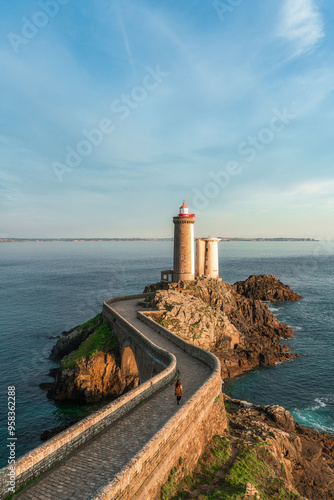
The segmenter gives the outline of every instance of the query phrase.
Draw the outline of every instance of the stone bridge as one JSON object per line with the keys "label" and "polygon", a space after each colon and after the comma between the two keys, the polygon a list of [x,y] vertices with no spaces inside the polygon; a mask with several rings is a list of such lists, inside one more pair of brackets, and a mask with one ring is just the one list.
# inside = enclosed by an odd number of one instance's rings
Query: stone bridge
{"label": "stone bridge", "polygon": [[[130,499],[147,500],[160,498],[161,487],[167,480],[171,469],[181,462],[184,476],[193,470],[205,446],[214,434],[221,433],[226,427],[226,418],[221,391],[220,362],[214,355],[188,343],[150,319],[150,312],[141,312],[140,302],[147,294],[107,300],[103,305],[103,316],[118,337],[122,354],[122,369],[124,374],[134,374],[138,370],[140,385],[27,454],[16,462],[16,488],[25,487],[13,497],[22,500],[103,500]],[[0,471],[0,499],[8,498],[8,467]],[[184,393],[181,405],[177,407],[174,394],[174,383],[177,376],[182,379]]]}

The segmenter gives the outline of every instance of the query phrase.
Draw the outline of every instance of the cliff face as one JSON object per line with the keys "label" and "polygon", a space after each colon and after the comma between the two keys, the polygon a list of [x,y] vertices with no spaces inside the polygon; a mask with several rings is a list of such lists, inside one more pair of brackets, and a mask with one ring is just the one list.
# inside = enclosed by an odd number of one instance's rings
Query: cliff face
{"label": "cliff face", "polygon": [[[262,365],[271,365],[296,356],[289,352],[289,348],[281,344],[279,340],[293,336],[294,332],[285,324],[281,324],[264,303],[259,300],[246,297],[238,293],[237,289],[242,290],[242,282],[232,286],[220,280],[210,279],[199,279],[191,283],[183,283],[167,285],[167,289],[156,291],[152,304],[161,312],[161,316],[157,321],[182,337],[191,342],[215,353],[222,363],[222,378],[230,378],[254,367]],[[278,290],[285,290],[287,287],[270,275],[268,279],[268,297],[264,292],[264,286],[261,285],[261,296],[268,300],[274,293],[287,297],[284,291],[281,295]],[[259,280],[261,284],[266,282],[265,277],[261,276]],[[254,291],[256,287],[256,277],[252,280]],[[249,289],[246,279],[244,288]]]}
{"label": "cliff face", "polygon": [[228,416],[229,427],[225,433],[213,439],[199,461],[193,473],[183,481],[178,481],[178,469],[163,488],[164,499],[193,498],[214,499],[238,499],[247,500],[257,498],[263,500],[332,500],[334,496],[334,435],[320,434],[315,431],[296,424],[288,411],[277,405],[264,407],[224,396],[226,412]]}
{"label": "cliff face", "polygon": [[296,424],[288,411],[279,406],[262,406],[231,399],[225,396],[227,411],[229,415],[230,434],[249,445],[256,440],[267,449],[268,455],[266,461],[272,471],[286,483],[292,490],[306,498],[314,500],[329,500],[334,498],[334,436],[326,434],[320,434],[313,430]]}
{"label": "cliff face", "polygon": [[54,383],[47,393],[49,397],[56,400],[77,400],[87,402],[93,402],[110,397],[116,397],[138,385],[139,381],[138,377],[123,378],[121,374],[120,364],[118,356],[113,353],[109,353],[99,352],[88,359],[84,357],[78,361],[75,366],[66,369],[60,369],[56,376]]}
{"label": "cliff face", "polygon": [[135,376],[127,377],[122,377],[120,355],[117,342],[108,325],[103,323],[101,315],[97,317],[87,323],[64,334],[53,349],[50,358],[61,360],[60,368],[51,372],[55,379],[48,387],[48,397],[57,400],[73,400],[85,402],[95,402],[106,398],[119,396],[139,384],[139,377]]}

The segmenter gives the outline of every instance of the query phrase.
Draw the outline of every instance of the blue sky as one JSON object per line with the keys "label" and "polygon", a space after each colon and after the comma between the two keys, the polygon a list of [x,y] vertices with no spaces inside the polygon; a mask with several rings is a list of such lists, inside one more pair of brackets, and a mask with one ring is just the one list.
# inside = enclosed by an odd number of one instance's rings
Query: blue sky
{"label": "blue sky", "polygon": [[172,237],[172,217],[184,199],[197,216],[196,235],[270,237],[289,236],[334,239],[334,150],[332,137],[334,106],[334,4],[322,0],[228,0],[224,1],[124,0],[45,0],[37,1],[18,0],[0,5],[1,112],[0,117],[0,178],[1,208],[0,237]]}

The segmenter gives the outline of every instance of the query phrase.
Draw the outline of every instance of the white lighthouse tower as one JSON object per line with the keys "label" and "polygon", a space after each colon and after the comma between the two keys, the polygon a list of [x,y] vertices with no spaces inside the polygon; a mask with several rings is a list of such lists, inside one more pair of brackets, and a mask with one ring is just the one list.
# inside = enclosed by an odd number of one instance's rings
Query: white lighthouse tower
{"label": "white lighthouse tower", "polygon": [[221,240],[218,238],[198,238],[197,241],[196,272],[196,278],[203,276],[213,278],[218,278],[219,276],[218,242]]}

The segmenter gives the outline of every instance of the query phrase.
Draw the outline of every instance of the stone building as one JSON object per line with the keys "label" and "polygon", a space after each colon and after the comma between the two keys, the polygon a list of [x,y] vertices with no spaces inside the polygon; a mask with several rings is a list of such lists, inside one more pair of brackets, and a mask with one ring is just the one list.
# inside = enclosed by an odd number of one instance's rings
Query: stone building
{"label": "stone building", "polygon": [[[179,210],[179,214],[173,218],[174,228],[174,249],[173,270],[166,270],[161,272],[161,282],[168,282],[191,281],[195,280],[195,243],[194,232],[195,214],[189,214],[189,210],[184,201]],[[197,242],[196,271],[196,277],[204,276],[214,278],[219,278],[218,255],[218,238],[199,238]]]}
{"label": "stone building", "polygon": [[219,238],[198,238],[196,241],[196,277],[206,276],[212,278],[218,278],[219,276],[218,244],[220,240]]}

